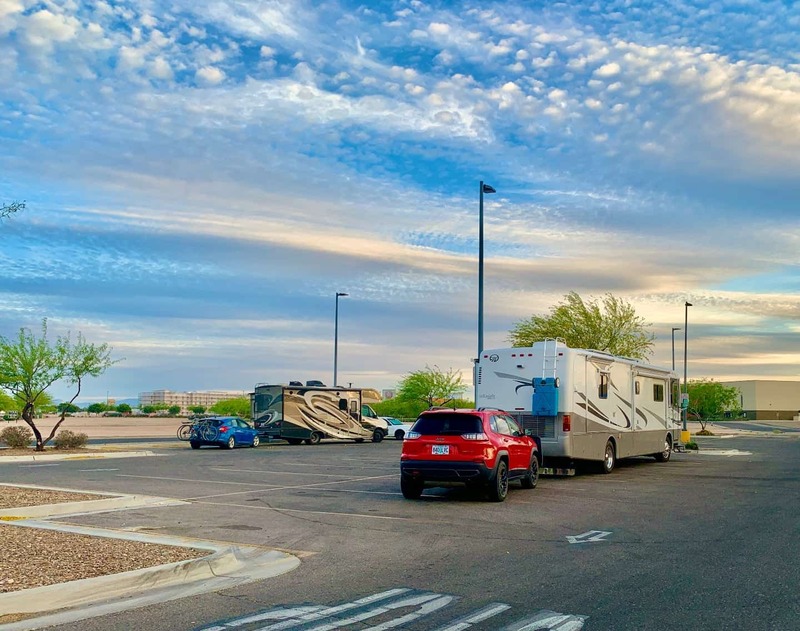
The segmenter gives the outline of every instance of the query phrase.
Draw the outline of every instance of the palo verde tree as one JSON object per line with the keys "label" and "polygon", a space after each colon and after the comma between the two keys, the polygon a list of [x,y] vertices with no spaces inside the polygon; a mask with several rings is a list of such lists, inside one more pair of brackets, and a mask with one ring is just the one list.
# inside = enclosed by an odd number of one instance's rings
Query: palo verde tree
{"label": "palo verde tree", "polygon": [[97,377],[117,361],[110,358],[111,349],[105,344],[97,345],[89,343],[79,332],[73,341],[70,334],[60,336],[52,343],[47,337],[47,319],[42,321],[41,337],[26,328],[20,328],[18,337],[13,341],[0,335],[0,386],[14,396],[20,405],[22,418],[33,431],[36,441],[36,451],[43,451],[45,446],[55,435],[66,416],[68,407],[64,407],[59,418],[47,438],[43,437],[35,422],[36,408],[43,400],[47,390],[57,382],[64,382],[75,387],[75,393],[67,405],[72,405],[80,393],[83,382],[87,377]]}
{"label": "palo verde tree", "polygon": [[563,338],[568,347],[593,349],[636,359],[645,359],[652,351],[655,336],[645,329],[649,324],[636,314],[633,306],[609,293],[600,300],[584,300],[575,292],[564,295],[564,301],[551,308],[549,315],[536,315],[516,323],[510,332],[508,339],[514,347],[531,346],[534,342],[548,338]]}
{"label": "palo verde tree", "polygon": [[701,431],[705,431],[707,423],[712,420],[722,418],[726,411],[738,416],[740,410],[740,393],[737,387],[730,387],[709,379],[702,379],[698,380],[690,380],[687,385],[689,397],[689,405],[686,413],[697,419],[701,425]]}
{"label": "palo verde tree", "polygon": [[423,370],[414,371],[404,376],[398,386],[396,400],[401,401],[421,401],[430,408],[436,405],[445,406],[453,402],[458,396],[466,390],[466,386],[463,381],[461,372],[450,369],[446,372],[442,371],[438,366],[427,367]]}
{"label": "palo verde tree", "polygon": [[217,415],[226,416],[237,416],[243,418],[250,418],[251,412],[251,406],[249,397],[238,397],[219,401],[210,406],[210,411]]}

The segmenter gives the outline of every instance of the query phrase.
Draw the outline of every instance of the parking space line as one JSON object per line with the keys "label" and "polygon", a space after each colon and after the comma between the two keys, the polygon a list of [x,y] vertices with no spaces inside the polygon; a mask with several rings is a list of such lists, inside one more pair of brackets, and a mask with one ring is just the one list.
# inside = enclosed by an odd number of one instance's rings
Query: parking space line
{"label": "parking space line", "polygon": [[[226,472],[241,472],[264,473],[282,475],[289,475],[298,476],[298,471],[285,471],[263,470],[241,469],[234,469],[219,467],[210,467],[210,470]],[[354,478],[357,476],[347,476],[344,474],[327,474],[313,473],[312,475],[316,477],[336,477],[340,478],[345,477],[350,478]]]}
{"label": "parking space line", "polygon": [[254,483],[223,481],[217,481],[205,479],[201,480],[195,479],[189,479],[169,477],[136,475],[128,474],[117,474],[117,477],[122,477],[144,479],[162,480],[169,481],[178,481],[205,484],[234,485],[242,486],[269,487],[279,487],[279,485],[271,485],[267,483],[262,483],[258,484]]}
{"label": "parking space line", "polygon": [[[395,478],[396,474],[389,474],[391,475],[373,476],[361,478],[356,478],[338,481],[332,481],[301,485],[277,486],[273,486],[270,488],[264,488],[263,491],[271,491],[297,489],[311,488],[329,485],[347,483],[386,478]],[[221,497],[230,495],[248,493],[249,491],[227,493],[181,498],[185,501],[192,501],[217,497]],[[248,486],[261,486],[252,484]],[[230,484],[237,484],[235,483],[227,483]]]}
{"label": "parking space line", "polygon": [[[399,464],[396,466],[389,467],[385,466],[363,466],[357,468],[361,469],[399,470]],[[346,468],[350,470],[355,468],[351,465],[343,465],[327,464],[319,465],[327,469],[338,468]],[[300,463],[286,462],[281,464],[284,466],[289,466],[308,467],[308,464],[300,462]],[[357,459],[352,459],[355,460],[361,461]]]}
{"label": "parking space line", "polygon": [[203,504],[211,506],[223,506],[271,511],[283,513],[287,512],[313,514],[350,517],[365,518],[383,520],[390,520],[409,521],[411,518],[374,515],[370,515],[358,513],[349,513],[326,511],[322,511],[303,509],[294,509],[277,507],[246,505],[224,502],[211,502],[197,501],[196,504]]}

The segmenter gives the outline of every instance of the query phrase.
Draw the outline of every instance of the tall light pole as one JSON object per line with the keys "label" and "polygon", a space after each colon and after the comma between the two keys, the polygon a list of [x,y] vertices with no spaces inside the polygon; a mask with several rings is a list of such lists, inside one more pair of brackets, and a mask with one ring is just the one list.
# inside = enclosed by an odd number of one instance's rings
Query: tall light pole
{"label": "tall light pole", "polygon": [[[687,360],[688,323],[688,308],[694,305],[686,300],[685,305],[685,314],[684,337],[684,392],[688,397]],[[687,408],[683,406],[683,400],[682,402],[683,431],[687,431]]]}
{"label": "tall light pole", "polygon": [[679,327],[672,327],[672,367],[673,373],[675,370],[675,337],[674,335],[675,331],[678,331],[682,329]]}
{"label": "tall light pole", "polygon": [[348,296],[349,294],[341,292],[336,292],[335,297],[335,326],[334,349],[334,354],[333,387],[337,387],[338,350],[338,322],[339,302],[339,298]]}
{"label": "tall light pole", "polygon": [[483,349],[483,316],[484,310],[483,306],[484,282],[484,193],[489,194],[496,193],[496,189],[480,180],[479,193],[479,267],[478,292],[478,342],[477,355],[478,359]]}

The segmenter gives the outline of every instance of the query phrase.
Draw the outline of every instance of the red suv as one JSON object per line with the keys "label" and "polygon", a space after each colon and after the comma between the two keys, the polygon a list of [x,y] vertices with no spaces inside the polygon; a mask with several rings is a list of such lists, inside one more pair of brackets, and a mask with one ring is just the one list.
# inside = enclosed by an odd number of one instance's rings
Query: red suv
{"label": "red suv", "polygon": [[537,483],[541,458],[537,440],[526,435],[512,417],[502,410],[480,408],[482,409],[430,410],[422,413],[404,439],[401,458],[401,489],[405,498],[418,500],[426,484],[432,486],[448,486],[457,484],[475,487],[485,484],[490,500],[500,502],[507,497],[509,481],[519,479],[523,488],[532,489]]}

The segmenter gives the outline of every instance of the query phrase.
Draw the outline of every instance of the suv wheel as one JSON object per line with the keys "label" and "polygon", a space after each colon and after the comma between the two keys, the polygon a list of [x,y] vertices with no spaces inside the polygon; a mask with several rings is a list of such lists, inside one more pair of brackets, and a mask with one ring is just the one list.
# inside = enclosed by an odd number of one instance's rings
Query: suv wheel
{"label": "suv wheel", "polygon": [[538,459],[534,453],[532,456],[530,465],[525,476],[521,479],[522,488],[529,489],[535,488],[537,484],[539,475],[539,468]]}
{"label": "suv wheel", "polygon": [[404,476],[401,476],[401,489],[403,496],[407,499],[419,499],[422,493],[424,486],[422,482],[418,482]]}
{"label": "suv wheel", "polygon": [[501,502],[506,499],[508,492],[508,486],[509,482],[508,475],[508,467],[505,460],[501,460],[497,466],[496,474],[490,483],[489,490],[489,500],[495,502]]}
{"label": "suv wheel", "polygon": [[373,433],[372,438],[372,442],[375,443],[380,443],[383,439],[384,435],[382,431],[380,429],[376,429]]}

